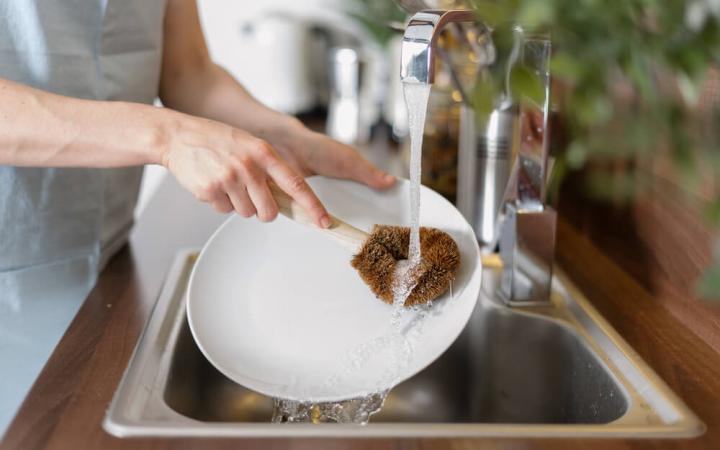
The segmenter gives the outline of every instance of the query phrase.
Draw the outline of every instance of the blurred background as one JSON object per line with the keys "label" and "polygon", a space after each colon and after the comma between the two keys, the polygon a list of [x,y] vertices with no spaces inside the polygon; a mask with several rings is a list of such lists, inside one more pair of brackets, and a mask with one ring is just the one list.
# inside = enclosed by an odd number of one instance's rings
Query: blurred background
{"label": "blurred background", "polygon": [[[332,123],[318,125],[343,142],[362,144],[369,142],[371,128],[380,122],[395,123],[395,116],[400,115],[397,132],[404,136],[405,107],[402,101],[397,72],[401,31],[394,31],[384,23],[398,19],[397,27],[402,27],[405,14],[391,1],[369,2],[385,6],[385,16],[363,23],[358,17],[375,11],[361,1],[353,0],[266,0],[262,2],[228,2],[220,0],[198,0],[201,18],[211,56],[244,84],[251,94],[272,108],[294,115],[313,116],[320,121],[330,118]],[[146,170],[138,210],[139,214],[166,173],[162,167],[150,166]],[[394,46],[385,45],[390,38],[397,40]],[[373,35],[372,27],[381,32]]]}
{"label": "blurred background", "polygon": [[[501,126],[527,128],[528,123],[503,124],[496,102],[506,94],[518,99],[537,97],[538,85],[533,73],[502,58],[510,52],[512,25],[522,23],[529,29],[541,30],[553,44],[548,60],[552,81],[548,109],[550,133],[537,137],[548,142],[552,161],[549,200],[572,224],[612,250],[648,286],[660,289],[664,282],[684,286],[682,295],[711,299],[720,297],[720,248],[716,240],[720,219],[720,150],[720,103],[718,65],[720,58],[720,2],[713,0],[688,0],[604,2],[560,0],[457,1],[326,0],[242,2],[199,0],[202,22],[212,57],[241,81],[254,96],[271,107],[300,117],[308,125],[356,147],[369,159],[397,175],[406,176],[407,122],[399,75],[400,40],[409,15],[397,5],[419,3],[441,8],[472,8],[491,33],[497,55],[486,53],[483,33],[443,33],[440,44],[445,54],[439,58],[429,106],[423,149],[423,182],[458,205],[471,222],[483,219],[466,205],[478,200],[466,192],[492,188],[464,186],[461,124],[468,111],[482,118],[494,110]],[[486,165],[489,157],[496,172],[508,173],[513,151],[486,137],[477,146]],[[147,167],[138,209],[139,214],[166,173],[161,167]],[[492,240],[492,232],[475,223],[477,235]],[[495,188],[495,204],[502,198],[502,188]],[[471,164],[484,171],[474,154]],[[507,181],[501,177],[492,181],[502,187]]]}
{"label": "blurred background", "polygon": [[[220,0],[198,0],[205,35],[212,58],[227,69],[258,99],[274,109],[298,116],[308,125],[341,141],[355,146],[370,160],[397,175],[406,177],[408,152],[406,111],[399,75],[401,39],[409,14],[391,0],[308,0],[301,3],[288,0],[270,0],[262,2],[224,2]],[[454,202],[456,196],[458,129],[462,100],[452,81],[450,73],[440,63],[430,102],[424,157],[424,181]],[[147,166],[136,213],[140,214],[167,173],[161,166]],[[467,54],[451,38],[443,38],[449,40],[445,45],[459,64],[469,71],[478,61],[463,61]]]}

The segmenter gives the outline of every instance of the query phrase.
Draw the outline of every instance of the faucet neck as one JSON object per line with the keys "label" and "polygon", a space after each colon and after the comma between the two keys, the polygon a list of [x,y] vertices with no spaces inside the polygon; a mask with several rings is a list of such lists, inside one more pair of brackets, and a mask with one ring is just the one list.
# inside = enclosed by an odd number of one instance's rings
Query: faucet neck
{"label": "faucet neck", "polygon": [[436,43],[441,31],[447,23],[468,22],[476,22],[476,16],[474,12],[469,10],[427,10],[416,13],[410,20],[405,30],[401,48],[401,81],[406,82],[432,84],[434,80],[434,71],[435,49]]}

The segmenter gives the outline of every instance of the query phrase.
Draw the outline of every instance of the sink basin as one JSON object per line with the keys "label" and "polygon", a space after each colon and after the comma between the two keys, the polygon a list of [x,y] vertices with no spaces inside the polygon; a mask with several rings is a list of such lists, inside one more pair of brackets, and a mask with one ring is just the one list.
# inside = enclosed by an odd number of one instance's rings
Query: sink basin
{"label": "sink basin", "polygon": [[369,425],[335,424],[272,424],[273,400],[237,385],[217,371],[196,347],[185,318],[184,290],[195,256],[190,250],[179,255],[104,421],[105,429],[116,436],[503,436],[584,436],[687,437],[701,434],[705,427],[627,345],[558,271],[553,283],[552,305],[510,309],[500,304],[494,297],[499,278],[499,267],[485,267],[483,277],[483,293],[464,332],[440,359],[412,378],[392,389],[381,411],[371,417]]}
{"label": "sink basin", "polygon": [[[607,423],[620,417],[627,411],[628,400],[623,389],[592,352],[571,329],[556,323],[490,307],[477,308],[467,330],[445,354],[427,369],[391,391],[381,412],[372,417],[372,423],[391,422],[472,423],[477,422],[502,423]],[[164,391],[164,401],[174,410],[193,419],[210,422],[268,422],[272,415],[273,400],[238,385],[217,371],[199,351],[190,333],[187,322],[183,321],[178,338]]]}

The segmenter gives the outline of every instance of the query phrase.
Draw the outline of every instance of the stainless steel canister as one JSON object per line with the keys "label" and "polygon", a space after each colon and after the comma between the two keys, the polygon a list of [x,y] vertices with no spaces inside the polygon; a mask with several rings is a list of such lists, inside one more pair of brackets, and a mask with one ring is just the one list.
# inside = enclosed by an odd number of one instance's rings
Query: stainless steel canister
{"label": "stainless steel canister", "polygon": [[513,154],[513,146],[519,133],[518,107],[511,103],[505,107],[493,110],[486,120],[480,120],[471,107],[463,106],[460,117],[460,136],[459,141],[457,206],[472,226],[484,251],[494,251],[490,247],[496,240],[497,233],[496,226],[510,174]]}
{"label": "stainless steel canister", "polygon": [[329,56],[330,66],[330,97],[328,107],[328,117],[326,125],[326,133],[335,139],[348,144],[366,143],[369,137],[369,125],[365,119],[362,108],[363,98],[363,76],[364,64],[360,50],[350,47],[338,47],[332,49]]}

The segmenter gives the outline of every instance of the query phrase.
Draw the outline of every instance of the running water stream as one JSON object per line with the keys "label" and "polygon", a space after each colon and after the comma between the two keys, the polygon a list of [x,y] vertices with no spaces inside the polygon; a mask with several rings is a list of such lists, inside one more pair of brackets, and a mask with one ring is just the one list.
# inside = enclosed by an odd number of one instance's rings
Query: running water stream
{"label": "running water stream", "polygon": [[289,422],[309,422],[313,423],[332,422],[366,424],[371,415],[379,411],[382,407],[388,392],[399,375],[410,361],[413,353],[412,337],[422,332],[422,326],[429,312],[430,302],[416,307],[418,313],[409,324],[403,324],[401,319],[405,301],[415,286],[412,279],[408,275],[421,260],[420,237],[420,188],[422,145],[427,106],[431,88],[429,84],[403,83],[404,94],[407,107],[411,154],[410,161],[410,235],[408,260],[398,262],[393,281],[393,303],[387,332],[371,339],[362,345],[350,351],[343,360],[339,371],[329,375],[326,385],[336,383],[343,375],[361,369],[372,356],[388,351],[392,354],[388,359],[388,367],[377,382],[377,386],[366,395],[345,401],[329,402],[298,401],[275,398],[272,422],[276,423]]}
{"label": "running water stream", "polygon": [[420,190],[421,164],[423,133],[429,96],[431,88],[430,84],[410,83],[403,83],[405,100],[408,111],[408,126],[411,146],[410,171],[410,209],[411,231],[409,251],[409,260],[412,265],[417,264],[420,260],[419,216],[420,212]]}
{"label": "running water stream", "polygon": [[408,125],[410,141],[410,185],[409,189],[410,209],[410,234],[408,260],[398,262],[394,276],[392,324],[397,325],[405,301],[415,286],[412,279],[408,275],[421,259],[420,238],[419,234],[421,163],[423,135],[428,101],[431,88],[430,84],[410,83],[403,83],[404,95],[408,113]]}

